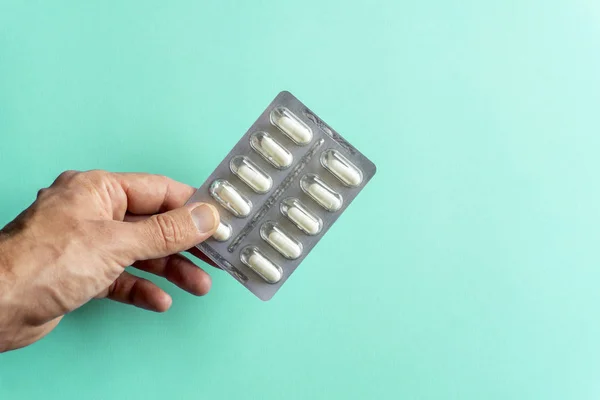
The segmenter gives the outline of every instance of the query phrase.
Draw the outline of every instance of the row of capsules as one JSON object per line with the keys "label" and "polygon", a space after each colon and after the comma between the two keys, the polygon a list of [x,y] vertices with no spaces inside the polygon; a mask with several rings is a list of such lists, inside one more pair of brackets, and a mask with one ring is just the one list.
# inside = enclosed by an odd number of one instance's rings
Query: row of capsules
{"label": "row of capsules", "polygon": [[[232,184],[224,179],[217,179],[210,185],[210,194],[219,204],[238,218],[246,218],[252,210],[252,202]],[[247,156],[239,155],[232,158],[230,162],[230,169],[236,176],[256,193],[265,194],[271,190],[273,182],[270,176]],[[250,144],[253,149],[276,169],[283,170],[290,167],[293,161],[292,153],[266,132],[259,131],[250,135]],[[300,119],[285,107],[277,107],[270,114],[270,122],[298,146],[305,146],[313,140],[312,130]],[[320,206],[330,212],[336,212],[342,207],[343,199],[341,195],[328,185],[317,174],[305,174],[300,181],[300,188]],[[290,197],[281,201],[280,212],[291,221],[306,235],[317,235],[323,227],[322,219],[312,212],[297,198]],[[333,149],[328,149],[321,154],[320,161],[323,167],[333,174],[341,183],[348,187],[358,187],[363,179],[362,172],[339,152]],[[260,228],[260,237],[287,259],[293,260],[301,256],[303,248],[301,243],[277,224],[268,220]],[[282,268],[272,261],[256,246],[246,246],[240,254],[241,261],[269,283],[277,283],[283,275]],[[233,233],[231,226],[222,222],[213,236],[215,240],[224,242],[230,239]]]}

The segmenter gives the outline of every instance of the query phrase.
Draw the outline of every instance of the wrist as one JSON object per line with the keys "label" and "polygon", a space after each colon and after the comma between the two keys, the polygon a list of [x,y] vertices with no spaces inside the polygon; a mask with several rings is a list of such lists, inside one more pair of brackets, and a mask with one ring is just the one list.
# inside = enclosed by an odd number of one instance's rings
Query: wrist
{"label": "wrist", "polygon": [[12,264],[8,249],[10,248],[9,239],[0,231],[0,352],[4,352],[13,348],[13,344],[16,334],[15,332],[18,318],[16,314],[16,311],[12,305],[14,304],[14,292],[15,278]]}
{"label": "wrist", "polygon": [[21,347],[27,344],[27,337],[31,336],[30,332],[31,328],[27,322],[25,311],[26,309],[23,296],[19,295],[17,266],[24,261],[19,259],[23,254],[18,236],[10,236],[4,235],[0,231],[0,353]]}
{"label": "wrist", "polygon": [[35,279],[35,272],[40,270],[36,266],[36,257],[32,255],[31,242],[24,234],[19,234],[7,236],[0,231],[0,353],[24,347],[40,339],[53,329],[59,322],[63,316],[52,318],[40,318],[40,313],[44,310],[31,301],[34,297],[28,283]]}

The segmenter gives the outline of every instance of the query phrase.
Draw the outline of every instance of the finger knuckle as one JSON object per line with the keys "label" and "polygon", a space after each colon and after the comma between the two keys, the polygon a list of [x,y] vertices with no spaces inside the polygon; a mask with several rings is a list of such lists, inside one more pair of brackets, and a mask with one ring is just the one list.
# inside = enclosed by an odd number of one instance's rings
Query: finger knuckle
{"label": "finger knuckle", "polygon": [[173,248],[183,237],[183,231],[178,225],[175,219],[171,215],[165,214],[159,214],[152,218],[155,222],[157,229],[157,235],[161,245],[164,249],[168,250]]}
{"label": "finger knuckle", "polygon": [[87,182],[88,182],[88,176],[86,172],[77,172],[68,178],[67,181],[70,185],[76,185],[78,186]]}
{"label": "finger knuckle", "polygon": [[87,179],[87,172],[83,171],[78,171],[69,176],[67,174],[68,178],[68,181],[75,181],[79,182],[84,180]]}
{"label": "finger knuckle", "polygon": [[107,178],[108,172],[103,170],[92,170],[81,173],[82,178],[92,183],[96,184],[101,182]]}
{"label": "finger knuckle", "polygon": [[80,172],[73,170],[66,170],[59,174],[52,184],[51,186],[54,187],[59,187],[68,184],[74,176],[75,176]]}
{"label": "finger knuckle", "polygon": [[59,175],[57,178],[57,180],[67,180],[74,176],[74,175],[78,174],[78,171],[72,170],[66,170],[59,174]]}
{"label": "finger knuckle", "polygon": [[49,189],[47,188],[41,188],[37,193],[37,194],[36,198],[39,199],[46,195],[47,194]]}

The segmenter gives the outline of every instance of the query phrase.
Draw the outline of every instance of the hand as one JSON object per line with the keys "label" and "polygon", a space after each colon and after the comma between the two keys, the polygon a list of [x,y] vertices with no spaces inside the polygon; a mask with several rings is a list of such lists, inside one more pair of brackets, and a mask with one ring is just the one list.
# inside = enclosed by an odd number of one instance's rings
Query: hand
{"label": "hand", "polygon": [[151,282],[124,271],[125,267],[132,265],[139,269],[162,276],[188,292],[197,295],[207,294],[211,285],[210,276],[177,252],[189,249],[211,236],[220,222],[217,210],[209,204],[196,204],[184,205],[194,192],[194,188],[162,176],[143,174],[121,174],[98,171],[81,172],[67,171],[60,175],[49,188],[40,190],[35,202],[0,232],[0,352],[28,345],[44,336],[56,326],[64,315],[94,298],[107,298],[157,312],[167,311],[172,301],[170,296]]}

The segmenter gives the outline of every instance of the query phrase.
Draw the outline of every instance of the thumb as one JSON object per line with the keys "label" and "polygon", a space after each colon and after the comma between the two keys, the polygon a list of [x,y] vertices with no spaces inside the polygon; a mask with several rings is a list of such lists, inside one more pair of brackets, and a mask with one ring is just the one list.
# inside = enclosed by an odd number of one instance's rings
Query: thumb
{"label": "thumb", "polygon": [[219,213],[214,206],[204,203],[193,203],[165,213],[154,215],[142,221],[130,223],[129,241],[132,259],[139,260],[152,259],[163,257],[189,249],[210,237],[216,230],[219,224]]}

